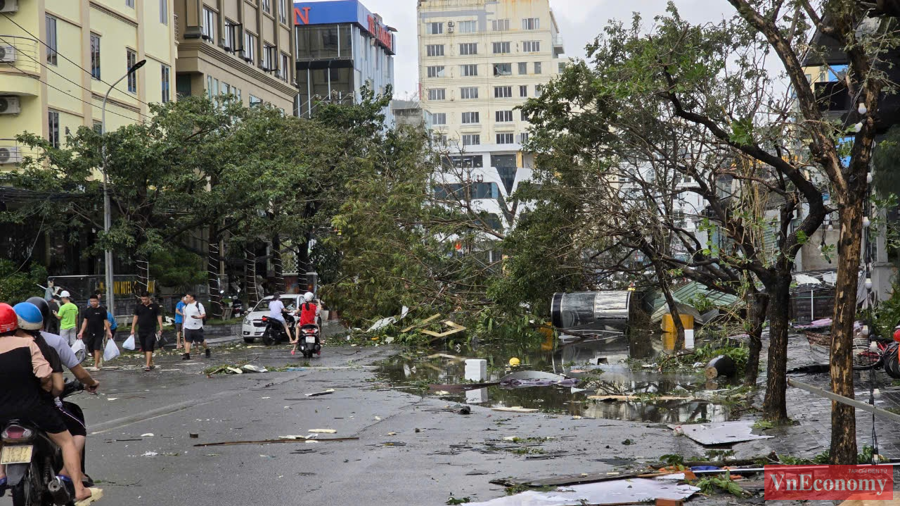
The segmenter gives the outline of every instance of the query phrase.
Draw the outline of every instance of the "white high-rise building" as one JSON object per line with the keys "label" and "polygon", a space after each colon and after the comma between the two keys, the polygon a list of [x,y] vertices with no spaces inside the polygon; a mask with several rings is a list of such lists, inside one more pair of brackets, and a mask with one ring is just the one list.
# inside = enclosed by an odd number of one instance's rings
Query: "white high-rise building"
{"label": "white high-rise building", "polygon": [[516,211],[505,204],[519,183],[531,176],[532,158],[521,151],[522,142],[527,138],[528,121],[515,108],[524,104],[526,100],[540,95],[544,86],[557,75],[565,64],[563,44],[549,0],[418,0],[419,79],[422,108],[428,112],[433,136],[445,142],[453,164],[458,168],[456,181],[445,179],[451,194],[467,183],[473,187],[465,192],[478,201],[480,208],[496,215],[498,225],[507,228],[514,225]]}

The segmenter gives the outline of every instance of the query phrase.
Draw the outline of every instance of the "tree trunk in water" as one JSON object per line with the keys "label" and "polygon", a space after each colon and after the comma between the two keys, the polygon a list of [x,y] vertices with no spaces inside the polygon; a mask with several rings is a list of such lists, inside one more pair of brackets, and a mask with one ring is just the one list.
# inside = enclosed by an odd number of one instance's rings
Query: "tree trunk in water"
{"label": "tree trunk in water", "polygon": [[[856,317],[861,248],[861,235],[864,203],[863,199],[855,199],[842,206],[840,213],[840,237],[838,247],[838,272],[837,276],[830,363],[831,389],[833,393],[850,398],[854,397],[852,358],[853,328]],[[832,464],[852,465],[857,463],[856,425],[855,408],[832,401],[832,425],[830,459]]]}
{"label": "tree trunk in water", "polygon": [[790,292],[790,284],[792,279],[789,266],[786,271],[782,268],[766,287],[769,292],[770,302],[769,306],[770,340],[767,370],[767,388],[763,406],[763,415],[766,420],[777,422],[788,422],[786,407],[786,381]]}
{"label": "tree trunk in water", "polygon": [[748,330],[749,338],[749,351],[748,362],[746,366],[744,382],[745,386],[755,386],[758,378],[758,374],[760,357],[762,347],[761,336],[766,317],[769,301],[769,297],[766,293],[753,290],[748,296],[748,314],[749,326]]}
{"label": "tree trunk in water", "polygon": [[222,289],[219,277],[221,252],[217,228],[211,227],[209,231],[209,237],[207,243],[207,260],[206,264],[207,276],[207,284],[210,301],[210,306],[213,318],[222,318],[224,313],[221,293]]}
{"label": "tree trunk in water", "polygon": [[256,266],[256,257],[255,253],[250,246],[244,247],[244,265],[245,283],[247,294],[249,307],[255,307],[259,300],[257,285]]}
{"label": "tree trunk in water", "polygon": [[275,284],[275,291],[282,292],[286,291],[286,287],[284,279],[284,274],[282,252],[282,247],[279,234],[275,234],[272,239],[271,245],[272,249],[271,261],[272,261]]}

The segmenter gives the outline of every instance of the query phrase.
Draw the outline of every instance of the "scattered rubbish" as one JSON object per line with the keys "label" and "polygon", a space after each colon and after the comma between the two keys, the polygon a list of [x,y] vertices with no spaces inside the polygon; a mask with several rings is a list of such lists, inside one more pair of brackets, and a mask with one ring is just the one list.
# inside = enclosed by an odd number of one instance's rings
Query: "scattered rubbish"
{"label": "scattered rubbish", "polygon": [[515,407],[495,407],[491,409],[494,411],[506,412],[523,413],[536,413],[540,410],[533,408],[524,408],[520,406]]}
{"label": "scattered rubbish", "polygon": [[306,397],[314,397],[332,394],[333,393],[335,392],[335,389],[329,389],[324,391],[306,394]]}
{"label": "scattered rubbish", "polygon": [[442,314],[436,314],[418,323],[401,330],[401,333],[407,333],[415,329],[424,327],[440,318]]}
{"label": "scattered rubbish", "polygon": [[110,397],[108,397],[107,400],[110,401],[114,401],[118,400],[118,398]]}
{"label": "scattered rubbish", "polygon": [[468,406],[462,406],[458,411],[457,409],[456,413],[462,415],[467,415],[471,414],[471,408]]}
{"label": "scattered rubbish", "polygon": [[486,506],[518,506],[526,504],[531,506],[550,505],[556,506],[589,504],[594,505],[632,504],[653,501],[660,499],[684,500],[699,492],[699,488],[687,485],[681,485],[653,480],[636,478],[631,480],[619,479],[612,481],[576,485],[549,492],[527,491],[523,493],[474,504]]}
{"label": "scattered rubbish", "polygon": [[588,396],[588,399],[609,402],[621,401],[626,402],[632,402],[651,401],[655,402],[674,401],[683,401],[696,400],[692,397],[682,396],[650,396],[628,395],[595,395],[591,396]]}
{"label": "scattered rubbish", "polygon": [[154,434],[152,433],[144,433],[146,434],[142,434],[141,437],[154,437]]}
{"label": "scattered rubbish", "polygon": [[380,421],[382,420],[381,417],[377,416],[374,417],[375,421]]}
{"label": "scattered rubbish", "polygon": [[624,439],[626,440],[622,441],[622,445],[626,445],[626,446],[635,444],[635,442],[633,440],[629,439]]}
{"label": "scattered rubbish", "polygon": [[400,317],[391,317],[383,318],[375,322],[367,331],[371,333],[385,328],[395,323],[400,320],[404,319],[409,313],[409,307],[403,306]]}
{"label": "scattered rubbish", "polygon": [[253,365],[249,364],[245,365],[244,364],[241,368],[244,372],[257,373],[265,373],[269,371],[266,368]]}
{"label": "scattered rubbish", "polygon": [[550,373],[534,371],[520,371],[503,377],[500,381],[500,385],[506,388],[518,388],[539,387],[559,385],[560,386],[573,386],[577,384],[578,380],[574,378],[569,378],[559,375]]}
{"label": "scattered rubbish", "polygon": [[736,372],[736,368],[735,363],[732,358],[726,355],[721,355],[712,359],[707,365],[705,369],[705,375],[707,379],[714,379],[720,376],[732,377]]}
{"label": "scattered rubbish", "polygon": [[407,443],[403,442],[385,442],[380,446],[389,447],[403,447],[407,445]]}
{"label": "scattered rubbish", "polygon": [[483,359],[469,359],[465,361],[465,379],[468,381],[483,381],[487,379],[487,360]]}
{"label": "scattered rubbish", "polygon": [[434,391],[435,395],[441,396],[450,395],[450,393],[449,391],[439,390],[435,392]]}
{"label": "scattered rubbish", "polygon": [[437,353],[425,357],[428,359],[443,358],[457,362],[461,362],[465,361],[468,362],[468,360],[463,358],[443,353]]}
{"label": "scattered rubbish", "polygon": [[474,470],[467,473],[466,472],[466,476],[480,476],[492,474],[487,471],[479,470]]}
{"label": "scattered rubbish", "polygon": [[313,429],[308,431],[309,433],[316,434],[333,434],[337,433],[337,430],[331,429]]}
{"label": "scattered rubbish", "polygon": [[724,422],[704,424],[678,425],[668,425],[669,428],[675,430],[676,434],[681,433],[698,443],[705,446],[709,446],[731,444],[760,439],[769,439],[773,436],[763,436],[752,434],[753,421],[734,421],[732,422]]}
{"label": "scattered rubbish", "polygon": [[305,438],[301,440],[291,439],[261,440],[255,441],[236,441],[212,443],[195,444],[194,447],[230,446],[243,445],[258,445],[279,444],[303,442],[303,443],[326,442],[335,442],[359,440],[359,437],[346,437],[344,438],[339,438],[319,439],[312,441]]}
{"label": "scattered rubbish", "polygon": [[302,367],[290,367],[283,370],[286,372],[298,372],[305,371],[306,369]]}
{"label": "scattered rubbish", "polygon": [[289,440],[304,440],[309,439],[305,436],[301,435],[289,435],[285,436],[279,436],[280,439]]}
{"label": "scattered rubbish", "polygon": [[128,439],[115,439],[115,442],[135,442],[142,441],[142,439],[140,438],[130,438]]}
{"label": "scattered rubbish", "polygon": [[387,436],[395,436],[398,434],[395,432],[391,432],[387,433]]}
{"label": "scattered rubbish", "polygon": [[149,451],[141,455],[143,457],[154,457],[158,456],[158,454],[157,452]]}
{"label": "scattered rubbish", "polygon": [[199,438],[199,434],[195,433],[189,433],[189,438],[193,439],[197,439]]}
{"label": "scattered rubbish", "polygon": [[451,329],[441,333],[437,333],[432,331],[425,330],[421,331],[422,334],[430,336],[436,339],[432,339],[435,340],[450,336],[467,330],[467,328],[454,322],[450,320],[447,320],[441,323],[445,326]]}

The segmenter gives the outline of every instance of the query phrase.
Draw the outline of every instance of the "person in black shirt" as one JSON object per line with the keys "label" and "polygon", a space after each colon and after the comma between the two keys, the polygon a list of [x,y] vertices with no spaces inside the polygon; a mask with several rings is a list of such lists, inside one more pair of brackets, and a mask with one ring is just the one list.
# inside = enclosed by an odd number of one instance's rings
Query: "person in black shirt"
{"label": "person in black shirt", "polygon": [[82,339],[88,352],[93,355],[94,361],[94,366],[91,370],[100,371],[104,347],[103,342],[105,337],[112,337],[106,308],[99,305],[99,298],[96,294],[90,297],[90,305],[82,312],[83,322],[81,330],[78,335],[78,339]]}
{"label": "person in black shirt", "polygon": [[[52,318],[45,322],[47,327],[47,332],[54,334],[59,335],[60,325],[59,319],[55,318]],[[58,312],[60,308],[59,301],[55,296],[48,301],[49,310],[49,314],[54,314]]]}
{"label": "person in black shirt", "polygon": [[140,303],[135,307],[131,333],[132,337],[136,334],[145,355],[146,362],[144,371],[149,372],[155,367],[153,364],[153,354],[157,341],[157,337],[162,331],[163,326],[162,319],[162,312],[159,305],[151,301],[148,291],[141,294]]}

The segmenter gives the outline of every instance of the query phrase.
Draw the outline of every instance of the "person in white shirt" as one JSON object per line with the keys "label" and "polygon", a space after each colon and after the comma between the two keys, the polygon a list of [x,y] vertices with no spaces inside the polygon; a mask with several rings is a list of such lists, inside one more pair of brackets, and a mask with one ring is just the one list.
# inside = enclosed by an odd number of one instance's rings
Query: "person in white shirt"
{"label": "person in white shirt", "polygon": [[203,323],[206,317],[205,309],[201,303],[196,300],[193,294],[187,294],[185,297],[185,306],[182,310],[184,315],[183,322],[185,352],[183,356],[183,360],[190,360],[191,344],[203,345],[206,358],[210,358],[211,354],[204,337]]}
{"label": "person in white shirt", "polygon": [[280,299],[280,293],[275,293],[272,299],[269,303],[269,307],[270,311],[269,318],[277,320],[285,323],[284,311],[285,313],[285,307],[283,303]]}

